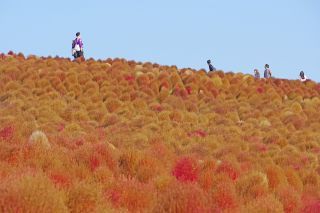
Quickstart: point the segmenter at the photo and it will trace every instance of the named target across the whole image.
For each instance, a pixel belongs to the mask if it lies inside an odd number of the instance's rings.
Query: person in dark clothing
[[[254,76],[256,79],[260,79],[260,74],[258,69],[254,69]]]
[[[265,65],[264,78],[266,78],[267,79],[272,77],[272,73],[268,64]]]
[[[211,60],[207,60],[207,63],[209,67],[209,71],[216,71],[216,68],[211,64]]]
[[[77,32],[76,34],[76,38],[73,40],[72,45],[72,55],[73,55],[75,59],[79,57],[82,57],[83,55],[83,44],[82,40],[80,36],[80,32]]]
[[[307,81],[308,79],[306,75],[305,75],[303,71],[301,71],[299,77],[300,75],[300,81],[303,82]]]

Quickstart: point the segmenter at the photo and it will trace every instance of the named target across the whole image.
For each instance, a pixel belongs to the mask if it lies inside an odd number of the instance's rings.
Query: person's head
[[[258,73],[259,72],[258,69],[254,69],[254,73]]]
[[[80,32],[77,32],[76,35],[76,37],[79,37],[80,36]]]
[[[207,64],[211,64],[211,60],[207,60]]]
[[[269,64],[265,64],[265,67],[266,69],[269,68]]]

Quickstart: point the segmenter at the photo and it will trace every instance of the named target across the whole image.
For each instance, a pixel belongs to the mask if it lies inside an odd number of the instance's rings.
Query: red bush
[[[133,82],[135,79],[135,77],[131,75],[127,75],[126,77],[125,75],[125,80],[129,82]]]
[[[50,175],[50,179],[51,179],[53,183],[59,187],[66,188],[70,186],[71,185],[71,181],[69,177],[67,175],[60,172],[55,172]]]
[[[264,88],[260,87],[258,87],[257,90],[257,92],[261,94],[262,93],[264,93]]]
[[[192,93],[192,88],[189,86],[188,87],[187,85],[186,90],[189,95]]]
[[[177,179],[178,180],[182,182],[193,182],[197,180],[198,178],[199,171],[197,163],[194,158],[192,158],[185,157],[178,160],[172,172],[172,173]]]
[[[234,185],[231,184],[226,182],[221,182],[216,185],[212,193],[213,202],[222,210],[233,210],[235,213],[238,206],[238,200],[234,186]]]
[[[240,175],[240,171],[239,167],[234,164],[233,164],[230,162],[226,161],[222,161],[222,162],[217,169],[217,172],[220,173],[224,173],[228,175],[232,180],[236,180]]]
[[[89,166],[92,171],[94,171],[101,165],[101,161],[99,160],[97,156],[91,156],[89,160]]]
[[[316,213],[320,212],[320,199],[314,198],[316,197],[309,196],[305,196],[301,199],[303,200],[303,205],[302,212],[307,213]]]
[[[9,126],[2,128],[0,131],[0,138],[4,140],[8,140],[12,138],[15,130],[13,126]]]
[[[301,199],[299,195],[296,190],[293,187],[289,186],[285,186],[281,188],[280,188],[277,193],[281,202],[282,202],[284,209],[285,212],[288,213],[296,212],[300,212],[301,208]]]

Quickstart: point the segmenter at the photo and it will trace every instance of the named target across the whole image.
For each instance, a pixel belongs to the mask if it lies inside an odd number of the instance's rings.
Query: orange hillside
[[[179,69],[174,66],[162,66],[150,63],[140,63],[119,59],[74,61],[62,58],[41,58],[34,56],[25,57],[21,54],[15,55],[11,51],[9,55],[0,54],[0,212],[235,212],[320,212],[320,85],[311,81],[305,83],[280,79],[256,80],[249,75],[219,72],[207,73],[203,70]]]

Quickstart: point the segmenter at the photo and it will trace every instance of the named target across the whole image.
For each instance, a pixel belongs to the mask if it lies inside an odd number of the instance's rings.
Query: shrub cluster
[[[116,59],[76,61],[64,58],[28,56],[12,53],[0,55],[0,212],[218,212],[320,212],[320,121],[320,84],[310,81],[305,83],[281,79],[256,80],[252,76],[239,73],[226,73],[219,71],[211,73],[189,69],[179,69],[175,66],[169,66]]]

